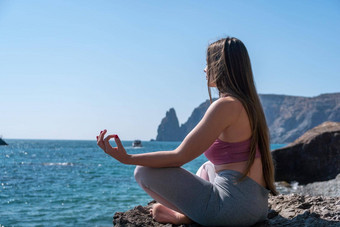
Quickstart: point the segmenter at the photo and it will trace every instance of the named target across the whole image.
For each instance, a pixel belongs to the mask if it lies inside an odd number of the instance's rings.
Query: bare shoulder
[[[213,119],[217,120],[220,124],[226,127],[239,118],[241,111],[242,113],[243,107],[240,101],[235,98],[231,97],[222,97],[217,100],[213,103],[211,104],[206,113],[206,119]]]
[[[234,114],[239,115],[242,110],[243,110],[243,106],[241,102],[237,99],[233,97],[229,96],[228,97],[224,97],[220,98],[214,102],[211,106],[211,108],[216,110],[217,111],[225,113],[223,114],[228,114],[229,116]]]

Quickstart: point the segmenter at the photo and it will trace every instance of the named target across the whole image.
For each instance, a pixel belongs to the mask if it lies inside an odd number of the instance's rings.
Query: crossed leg
[[[154,220],[161,223],[169,223],[177,225],[182,224],[188,224],[192,223],[192,220],[178,210],[177,207],[172,204],[161,196],[147,188],[142,185],[136,177],[137,181],[141,186],[151,197],[155,199],[158,203],[154,204],[150,212]],[[196,175],[207,181],[213,182],[215,175],[215,171],[214,167],[212,163],[208,161],[201,166],[197,172]]]
[[[159,203],[155,203],[157,204],[154,204],[151,211],[150,211],[153,218],[155,220],[160,223],[169,223],[177,225],[184,224],[191,224],[192,222],[192,220],[188,218],[188,217],[181,213],[171,209]]]
[[[160,223],[169,223],[177,225],[182,224],[188,224],[192,223],[192,220],[191,220],[177,209],[177,207],[172,204],[159,195],[145,187],[141,184],[141,186],[151,197],[157,201],[152,207],[151,211],[150,209],[150,214],[152,215],[153,219]]]

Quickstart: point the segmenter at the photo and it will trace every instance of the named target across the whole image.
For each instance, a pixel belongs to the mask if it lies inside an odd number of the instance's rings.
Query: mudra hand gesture
[[[104,139],[105,133],[106,135],[107,130],[104,130],[100,132],[99,136],[97,136],[97,145],[106,153],[117,160],[122,163],[127,164],[127,160],[128,160],[130,156],[126,153],[126,151],[121,142],[118,136],[114,134],[113,135],[109,135]],[[112,139],[113,137],[117,146],[118,147],[112,147],[108,140]]]

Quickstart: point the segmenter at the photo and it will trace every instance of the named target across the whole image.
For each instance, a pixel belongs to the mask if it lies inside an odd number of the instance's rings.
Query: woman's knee
[[[141,182],[140,181],[143,177],[145,174],[145,168],[146,168],[148,167],[140,166],[137,165],[134,171],[134,176],[137,182]]]
[[[134,176],[137,182],[141,185],[143,184],[144,185],[148,183],[151,179],[148,178],[153,178],[153,174],[156,169],[148,167],[142,166],[136,166],[135,170],[134,171]]]
[[[215,168],[213,164],[209,161],[207,161],[200,167],[196,174],[197,175],[203,179],[208,180],[206,181],[214,182],[215,176],[216,178]]]

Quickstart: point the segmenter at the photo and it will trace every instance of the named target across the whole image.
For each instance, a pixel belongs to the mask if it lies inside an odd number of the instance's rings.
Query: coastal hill
[[[328,94],[324,94],[314,97],[308,97],[266,94],[259,95],[265,114],[271,137],[271,143],[288,143],[292,142],[305,132],[310,129],[326,121],[340,122],[340,93],[332,93]],[[174,108],[171,108],[166,114],[158,128],[156,140],[159,141],[182,141],[184,138],[196,125],[200,121],[210,104],[209,100],[207,100],[194,109],[191,115],[185,123],[180,125]]]

